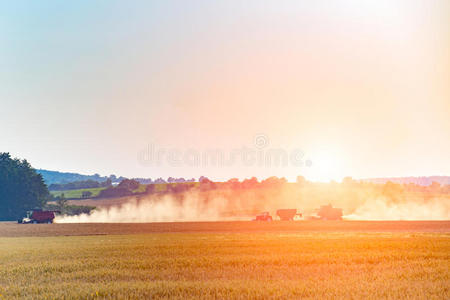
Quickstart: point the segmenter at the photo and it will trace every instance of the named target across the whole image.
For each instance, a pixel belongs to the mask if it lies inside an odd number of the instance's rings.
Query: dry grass
[[[0,298],[64,298],[68,299],[83,298],[219,298],[324,298],[328,299],[377,298],[450,299],[450,235],[443,233],[383,233],[331,232],[273,233],[169,233],[164,234],[52,237],[4,237],[0,239]]]

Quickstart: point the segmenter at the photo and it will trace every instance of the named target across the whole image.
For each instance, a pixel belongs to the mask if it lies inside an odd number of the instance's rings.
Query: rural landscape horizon
[[[0,299],[450,299],[450,0],[247,0],[195,0],[65,1],[0,1]]]

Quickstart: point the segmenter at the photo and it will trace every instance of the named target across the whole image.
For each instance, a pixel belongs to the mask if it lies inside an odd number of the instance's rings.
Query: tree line
[[[51,191],[76,190],[78,189],[97,188],[108,187],[112,186],[112,180],[108,178],[105,182],[100,182],[92,180],[76,181],[68,183],[57,183],[51,184],[47,187]]]
[[[9,153],[0,153],[0,220],[15,220],[22,216],[28,210],[43,207],[46,203],[50,196],[48,189],[41,175],[36,172],[26,160],[21,160],[16,158],[12,158]]]

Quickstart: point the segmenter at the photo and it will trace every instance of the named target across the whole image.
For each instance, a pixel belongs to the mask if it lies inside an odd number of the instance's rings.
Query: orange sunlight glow
[[[305,175],[309,180],[321,182],[337,181],[340,182],[344,177],[349,176],[346,172],[343,159],[342,153],[339,152],[337,148],[331,148],[327,149],[322,149],[315,151],[312,155],[312,165],[309,169]]]

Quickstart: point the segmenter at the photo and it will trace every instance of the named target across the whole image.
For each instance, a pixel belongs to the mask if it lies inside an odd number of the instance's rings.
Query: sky
[[[355,178],[409,176],[450,175],[450,1],[383,1],[180,1],[0,1],[0,152],[10,152],[12,156],[27,159],[35,168],[103,175],[115,174],[130,177],[198,177],[202,175],[215,179],[280,176],[293,180],[300,174],[313,181],[341,180],[345,175]]]

